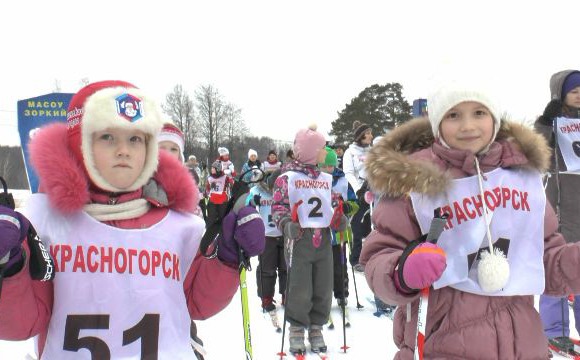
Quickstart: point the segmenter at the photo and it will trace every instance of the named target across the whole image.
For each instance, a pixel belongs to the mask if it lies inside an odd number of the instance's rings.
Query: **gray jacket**
[[[534,127],[538,132],[544,136],[552,150],[550,169],[549,168],[546,187],[546,195],[548,200],[556,211],[559,217],[560,231],[564,236],[567,242],[576,242],[580,240],[580,218],[578,215],[580,212],[580,192],[576,189],[580,188],[580,173],[564,173],[567,169],[560,151],[556,146],[555,136],[553,126],[539,119],[535,122]],[[550,80],[550,85],[551,99],[563,101],[562,96],[562,87],[566,78],[576,70],[566,70],[553,74]]]

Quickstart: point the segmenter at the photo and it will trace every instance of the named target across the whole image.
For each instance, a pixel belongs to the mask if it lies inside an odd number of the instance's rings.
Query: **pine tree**
[[[338,118],[332,122],[332,128],[329,134],[335,136],[335,143],[343,143],[352,141],[353,125],[354,121],[358,120],[369,125],[372,129],[375,136],[379,136],[410,119],[412,107],[405,99],[402,94],[402,86],[398,83],[388,83],[385,85],[379,85],[375,84],[366,88],[356,97],[351,100],[342,111],[338,113]]]

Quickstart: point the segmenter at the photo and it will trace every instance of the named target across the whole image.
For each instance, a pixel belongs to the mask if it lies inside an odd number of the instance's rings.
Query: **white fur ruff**
[[[508,283],[510,272],[508,260],[501,250],[496,248],[491,254],[489,251],[482,252],[478,268],[478,281],[482,290],[489,293],[493,293],[502,289]]]

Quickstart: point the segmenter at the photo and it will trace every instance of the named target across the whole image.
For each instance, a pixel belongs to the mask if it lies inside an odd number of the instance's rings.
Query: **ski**
[[[560,348],[552,344],[548,344],[548,346],[550,350],[553,354],[556,354],[564,357],[570,359],[580,360],[580,353],[577,352],[573,350],[569,350],[569,351]]]
[[[329,360],[328,356],[326,352],[314,352],[314,354],[318,355],[319,358],[323,360]]]

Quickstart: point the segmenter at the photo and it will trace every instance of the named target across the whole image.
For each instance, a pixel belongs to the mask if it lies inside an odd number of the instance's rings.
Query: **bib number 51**
[[[110,315],[104,314],[98,315],[68,315],[66,320],[63,350],[77,352],[81,349],[84,348],[90,351],[92,360],[111,360],[111,354],[109,346],[100,338],[92,336],[86,336],[80,337],[80,331],[86,329],[108,329]],[[124,331],[122,345],[124,346],[130,344],[141,338],[141,360],[158,360],[158,348],[159,328],[160,314],[145,314],[141,320],[134,326]]]

